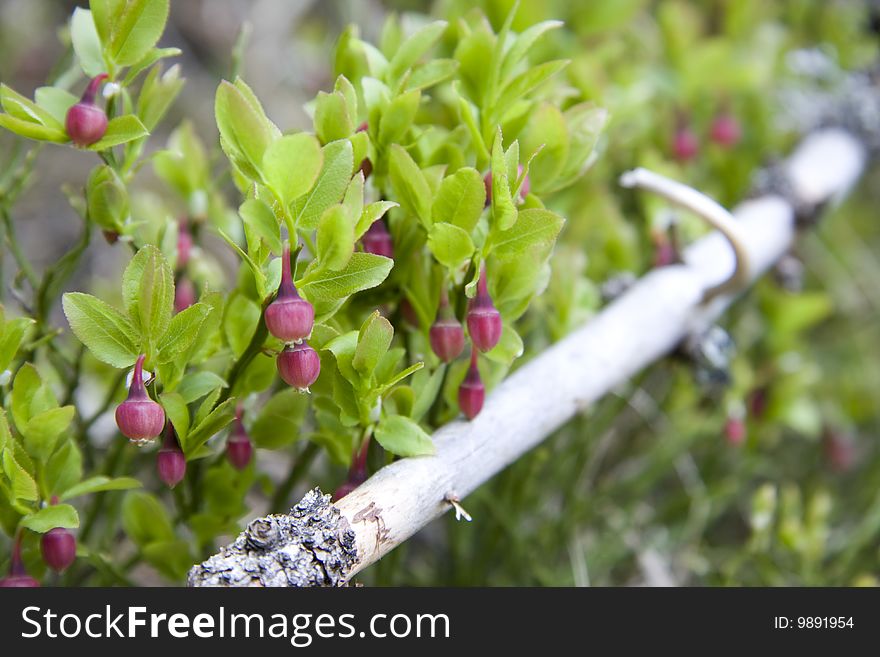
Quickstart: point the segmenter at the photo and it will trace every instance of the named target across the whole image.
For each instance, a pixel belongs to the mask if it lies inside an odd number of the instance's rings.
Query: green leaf
[[[93,16],[91,11],[77,6],[72,14],[70,27],[72,44],[81,68],[88,77],[94,77],[107,71],[103,58],[101,40],[98,34]]]
[[[497,345],[485,354],[488,359],[508,366],[523,354],[524,348],[522,340],[516,331],[511,327],[509,322],[504,322],[501,337]]]
[[[54,143],[65,143],[69,141],[67,134],[63,130],[52,127],[48,127],[32,122],[23,120],[8,114],[0,114],[0,126],[18,135],[31,139],[39,141],[46,141]]]
[[[90,0],[89,4],[94,22],[94,25],[100,38],[103,43],[109,43],[113,27],[126,4],[126,0]]]
[[[79,527],[79,518],[76,509],[72,506],[68,504],[56,504],[44,508],[31,515],[24,517],[20,523],[22,527],[26,528],[38,533],[45,533],[55,528],[75,528]]]
[[[223,322],[224,333],[230,346],[237,357],[243,353],[252,339],[261,315],[260,308],[249,298],[239,293],[233,293],[226,307]]]
[[[348,103],[344,94],[340,92],[327,93],[319,92],[315,102],[315,112],[314,119],[315,131],[319,140],[325,144],[333,141],[346,138],[354,132],[354,122],[357,118],[349,113]]]
[[[3,469],[6,476],[9,480],[12,488],[11,493],[14,500],[35,501],[38,499],[38,491],[36,483],[33,478],[16,460],[13,455],[11,447],[7,447],[2,454]]]
[[[174,47],[166,48],[153,48],[146,53],[142,59],[131,67],[123,80],[122,85],[126,87],[131,86],[139,75],[158,61],[165,58],[175,57],[182,54],[182,50]]]
[[[230,237],[222,230],[218,228],[218,233],[227,243],[241,258],[249,267],[254,277],[258,294],[262,299],[266,293],[266,285],[267,281],[266,276],[261,267]]]
[[[107,491],[135,489],[142,486],[141,482],[136,479],[129,477],[125,477],[111,478],[104,475],[98,475],[82,481],[72,486],[63,492],[59,497],[61,501],[72,499],[84,495]]]
[[[206,442],[225,427],[235,418],[235,398],[230,398],[219,405],[190,431],[182,445],[184,451],[188,456],[194,453]]]
[[[499,118],[521,97],[532,91],[544,82],[567,66],[569,62],[565,60],[556,60],[532,67],[510,80],[502,89],[494,105],[495,110],[500,113]]]
[[[211,310],[209,306],[200,303],[196,303],[177,314],[172,318],[166,331],[158,343],[158,354],[157,363],[162,364],[177,359],[190,348],[198,335],[201,327]]]
[[[568,159],[571,139],[564,116],[554,104],[542,103],[533,113],[523,134],[523,146],[525,152],[539,150],[530,165],[530,179],[532,190],[539,195],[550,189],[559,188],[558,182]]]
[[[365,179],[362,171],[358,171],[349,184],[342,202],[343,206],[347,212],[349,217],[355,220],[359,219],[364,209],[364,189]]]
[[[403,140],[414,120],[420,104],[421,94],[419,90],[412,90],[398,96],[393,99],[383,113],[379,123],[378,140],[379,144],[399,143]]]
[[[365,253],[354,253],[346,265],[342,270],[326,275],[322,275],[318,280],[309,280],[298,284],[299,291],[311,302],[320,301],[331,301],[343,299],[357,292],[377,286],[386,279],[393,265],[393,260],[377,255]]]
[[[129,66],[137,63],[158,41],[164,30],[169,11],[169,0],[127,0],[125,7],[114,22],[108,47],[108,52],[112,60],[120,66]]]
[[[110,166],[103,165],[93,169],[88,178],[86,186],[86,195],[88,207],[88,215],[97,225],[106,230],[121,232],[129,216],[130,208],[128,194],[126,186],[119,176]]]
[[[452,77],[456,72],[459,66],[458,62],[452,59],[434,59],[415,69],[406,81],[406,90],[418,90],[428,88],[444,81]]]
[[[529,27],[516,37],[512,45],[505,54],[502,60],[501,74],[502,78],[507,78],[513,71],[518,63],[522,61],[540,37],[544,34],[551,30],[556,29],[564,25],[563,21],[553,20],[548,20]]]
[[[165,115],[171,105],[183,87],[185,81],[180,76],[180,65],[174,65],[162,74],[160,65],[153,67],[147,75],[141,87],[136,106],[136,110],[139,117],[148,131],[153,130]]]
[[[132,259],[124,272],[122,281],[124,305],[134,326],[139,330],[144,342],[151,343],[157,341],[164,335],[170,323],[173,308],[174,286],[173,272],[160,250],[149,243],[141,248]]]
[[[126,493],[122,506],[122,524],[126,533],[137,545],[142,546],[161,540],[174,540],[174,530],[166,509],[156,497],[146,492],[138,491]]]
[[[234,84],[223,80],[217,90],[215,100],[215,117],[221,137],[221,144],[228,157],[249,177],[255,180],[260,180],[260,170],[265,152],[273,140],[273,131],[261,108],[249,88],[240,79]]]
[[[310,192],[299,198],[294,202],[292,209],[298,229],[309,230],[316,228],[323,213],[331,206],[341,201],[352,177],[353,163],[352,144],[347,140],[339,140],[323,146],[323,165],[316,184],[312,187]]]
[[[273,253],[281,253],[281,228],[275,215],[271,208],[258,198],[248,198],[238,209],[238,213],[244,222],[253,228],[260,237],[264,239]]]
[[[514,258],[521,254],[531,250],[551,247],[564,224],[563,218],[551,211],[540,208],[531,208],[519,212],[517,221],[511,229],[499,233],[493,243],[492,254],[499,258]]]
[[[82,479],[83,472],[82,461],[82,455],[74,440],[65,440],[50,458],[43,471],[43,478],[46,489],[49,494],[58,494],[69,489]],[[66,498],[61,496],[62,501]]]
[[[52,114],[29,99],[16,92],[5,84],[0,84],[0,104],[9,115],[22,121],[36,124],[57,130],[63,130],[63,120],[59,122]]]
[[[397,202],[385,201],[376,201],[366,206],[361,213],[356,226],[355,233],[356,239],[359,239],[369,228],[373,223],[385,215],[391,208],[398,207]]]
[[[353,223],[345,207],[337,204],[328,209],[322,217],[317,229],[317,259],[321,270],[339,271],[345,267],[352,255],[354,248],[354,228]]]
[[[390,322],[377,311],[374,311],[363,324],[360,330],[356,349],[352,361],[352,365],[365,379],[369,379],[381,359],[388,350],[394,335],[394,330]]]
[[[149,132],[137,116],[132,114],[128,114],[111,119],[108,124],[107,129],[103,137],[98,141],[88,146],[87,149],[93,151],[100,151],[144,137],[148,136]]]
[[[286,208],[294,200],[308,192],[314,186],[322,167],[324,155],[316,138],[306,132],[284,136],[270,144],[263,155],[261,170],[266,183],[276,193]]]
[[[412,384],[417,393],[411,414],[413,420],[418,421],[428,412],[435,401],[445,378],[445,372],[448,365],[443,364],[432,373],[429,374],[427,370],[422,370],[415,374]]]
[[[309,397],[293,389],[287,389],[275,394],[262,408],[248,433],[257,447],[269,449],[277,449],[289,445],[303,436],[302,425],[308,406]]]
[[[64,313],[75,335],[92,353],[97,359],[114,367],[123,368],[131,366],[139,355],[138,341],[135,330],[129,320],[117,310],[93,296],[81,293],[66,293],[62,300]]]
[[[227,382],[221,377],[215,373],[207,370],[194,372],[185,376],[176,390],[187,404],[192,403],[216,389],[228,386]]]
[[[442,264],[451,269],[457,268],[466,260],[470,258],[474,251],[474,245],[468,233],[459,227],[448,223],[435,223],[429,232],[428,241],[429,248],[437,260]]]
[[[0,372],[7,370],[16,354],[27,331],[35,322],[31,318],[23,317],[6,321],[0,340]]]
[[[435,21],[421,28],[402,43],[389,62],[387,73],[387,80],[399,80],[405,72],[418,62],[421,57],[437,43],[445,31],[448,24],[446,21]]]
[[[390,149],[389,172],[393,188],[403,208],[420,219],[427,229],[431,227],[431,204],[432,196],[424,175],[407,151],[399,145],[393,144]]]
[[[486,197],[486,191],[482,176],[476,169],[469,167],[464,167],[444,179],[439,188],[432,207],[432,217],[434,222],[449,222],[469,233],[474,229],[484,209]]]
[[[44,384],[33,364],[27,362],[17,371],[13,383],[11,412],[16,426],[21,429],[27,425],[31,418],[43,412],[59,406],[50,386]]]
[[[165,411],[167,416],[178,436],[180,443],[183,444],[187,437],[190,427],[190,416],[186,401],[180,393],[176,392],[163,392],[160,396],[161,405]]]
[[[382,419],[375,431],[375,436],[380,445],[389,452],[401,456],[417,456],[434,454],[434,445],[429,435],[415,422],[406,417],[398,415],[393,415]]]
[[[517,216],[516,208],[513,203],[509,185],[507,160],[503,147],[503,139],[501,129],[499,126],[493,145],[491,158],[492,188],[491,201],[493,221],[493,228],[500,230],[506,230],[512,226],[516,220]]]
[[[392,376],[386,381],[384,381],[379,389],[380,394],[384,394],[390,389],[406,378],[423,369],[425,363],[420,361],[411,365],[398,373]]]
[[[24,446],[28,453],[38,461],[43,462],[47,461],[54,451],[59,437],[69,426],[73,419],[75,411],[74,406],[66,406],[58,408],[52,408],[37,414],[30,418],[25,426],[20,429],[24,439]]]
[[[66,115],[69,109],[79,101],[78,97],[66,90],[57,87],[46,86],[35,89],[35,100],[37,104],[48,112],[58,121],[59,125],[63,125],[66,120]]]

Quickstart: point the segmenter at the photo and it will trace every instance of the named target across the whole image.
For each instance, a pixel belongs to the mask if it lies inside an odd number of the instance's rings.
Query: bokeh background
[[[876,169],[871,169],[846,201],[803,234],[786,269],[760,282],[721,322],[736,344],[726,385],[708,385],[688,358],[670,357],[584,413],[465,502],[474,523],[438,520],[358,578],[368,585],[876,585],[880,571],[880,234]],[[551,17],[565,20],[568,27],[543,43],[541,55],[570,58],[568,84],[611,112],[597,163],[583,181],[551,201],[569,220],[556,255],[550,287],[524,321],[531,328],[527,358],[601,309],[603,284],[625,272],[639,275],[654,265],[657,238],[670,218],[663,205],[622,193],[613,183],[621,170],[645,164],[686,181],[730,205],[749,194],[756,169],[786,155],[804,131],[830,118],[812,110],[874,103],[870,81],[854,86],[848,72],[875,69],[878,43],[874,3],[838,0],[815,2],[593,0],[580,2],[523,0],[514,29]],[[497,29],[513,3],[505,0],[418,2],[271,0],[174,0],[162,45],[179,47],[186,86],[149,143],[156,150],[183,118],[190,117],[206,144],[216,145],[212,98],[219,80],[241,71],[275,122],[287,129],[309,129],[311,122],[304,106],[319,90],[332,88],[332,47],[342,28],[355,22],[365,39],[376,42],[389,11],[417,24],[424,12],[450,19],[479,4]],[[65,20],[78,2],[3,0],[0,4],[0,79],[27,96],[63,70],[69,61]],[[60,186],[82,186],[89,169],[74,149],[45,149],[38,155],[36,180],[14,208],[21,245],[38,270],[57,259],[78,235],[79,224]],[[706,144],[697,159],[682,164],[669,153],[672,135],[683,119],[701,136],[721,110],[735,114],[744,134],[733,151]],[[129,253],[93,243],[69,289],[115,289]],[[318,458],[290,501],[315,484],[332,491],[341,470]],[[138,181],[145,200],[167,193],[146,167]],[[261,455],[261,467],[280,480],[290,462]],[[697,238],[702,230],[692,218],[678,217],[682,240]],[[731,418],[744,421],[746,439],[737,445],[726,435]],[[129,573],[134,583],[165,583],[147,566]],[[266,497],[253,490],[248,518],[268,511]],[[219,241],[214,248],[218,262],[234,262]],[[20,147],[3,133],[0,150]],[[13,263],[3,263],[3,284],[8,285]]]

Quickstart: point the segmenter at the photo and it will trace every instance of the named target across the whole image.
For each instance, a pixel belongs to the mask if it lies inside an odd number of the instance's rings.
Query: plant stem
[[[296,484],[303,476],[311,463],[320,451],[319,445],[310,441],[306,446],[299,454],[294,465],[285,481],[278,486],[272,498],[270,505],[270,511],[281,509],[283,505],[287,504],[291,493]]]

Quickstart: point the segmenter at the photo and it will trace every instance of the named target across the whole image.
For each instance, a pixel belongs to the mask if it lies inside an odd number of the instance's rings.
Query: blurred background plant
[[[474,523],[438,520],[357,578],[370,585],[618,585],[622,584],[805,585],[876,584],[880,522],[878,431],[880,427],[880,292],[874,170],[847,201],[803,235],[792,257],[737,304],[722,323],[737,346],[721,385],[707,383],[687,358],[670,357],[594,406],[465,501]],[[609,282],[675,261],[676,249],[703,234],[702,223],[654,198],[622,191],[615,184],[620,172],[641,164],[682,180],[730,205],[749,194],[756,169],[785,155],[810,123],[783,92],[818,84],[833,92],[846,71],[873,68],[877,54],[876,17],[869,2],[598,0],[582,3],[522,1],[510,27],[517,33],[543,20],[562,19],[566,27],[535,43],[531,61],[570,60],[551,96],[534,108],[533,129],[519,132],[524,156],[544,143],[532,185],[549,207],[567,218],[546,288],[517,326],[529,359],[600,310]],[[201,1],[174,3],[160,47],[180,47],[179,64],[187,83],[151,135],[146,157],[167,142],[183,154],[188,174],[172,195],[147,165],[130,200],[132,215],[159,226],[166,216],[209,214],[213,225],[239,231],[232,180],[210,173],[221,170],[212,101],[218,80],[241,72],[277,125],[309,129],[308,101],[334,86],[334,44],[348,24],[356,24],[364,40],[379,44],[393,14],[407,33],[431,16],[457,24],[481,8],[497,33],[513,7],[511,0],[417,2]],[[182,527],[169,497],[122,491],[100,492],[86,513],[122,517],[123,533],[115,522],[86,525],[98,549],[61,578],[66,584],[178,583],[215,537],[229,535],[252,515],[281,510],[312,485],[331,492],[344,477],[345,467],[303,441],[274,445],[262,438],[255,467],[240,472],[224,462],[211,469],[205,505]],[[80,237],[76,215],[59,188],[80,189],[86,182],[79,152],[45,148],[25,159],[26,143],[3,131],[0,140],[7,182],[24,166],[30,174],[14,206],[17,243],[35,272],[50,266]],[[0,80],[31,98],[33,89],[65,75],[73,59],[66,20],[77,3],[6,0],[0,8]],[[103,464],[105,475],[132,475],[152,486],[154,460],[125,446],[106,410],[124,397],[120,386],[107,388],[108,367],[83,358],[80,384],[69,400],[90,425],[94,454],[84,453],[86,465]],[[588,175],[557,191],[569,147],[565,111],[583,97],[609,114]],[[114,297],[130,252],[95,241],[64,289],[89,289],[100,297]],[[236,270],[235,254],[208,230],[188,271],[199,288]],[[19,264],[6,256],[3,265],[4,303],[11,308],[22,279]],[[39,576],[44,570],[33,536],[23,547],[29,571]],[[804,48],[826,73],[804,81]],[[448,32],[439,43],[437,57],[453,57],[454,38]],[[67,326],[59,307],[48,309],[50,326]],[[272,425],[250,429],[258,438],[272,434]]]

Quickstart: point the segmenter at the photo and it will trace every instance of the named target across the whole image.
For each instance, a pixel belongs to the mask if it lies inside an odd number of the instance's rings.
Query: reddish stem
[[[106,73],[102,73],[93,78],[88,85],[81,98],[80,103],[89,104],[95,104],[95,98],[102,82],[110,77]]]

